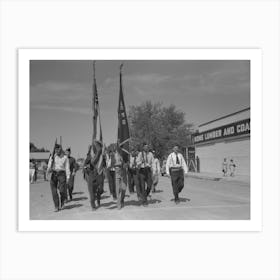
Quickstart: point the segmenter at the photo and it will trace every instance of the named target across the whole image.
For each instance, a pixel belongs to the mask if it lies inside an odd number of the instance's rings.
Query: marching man
[[[176,144],[173,149],[173,152],[168,156],[166,166],[166,174],[171,177],[171,181],[176,205],[180,202],[179,198],[179,194],[182,190],[184,186],[184,173],[187,174],[188,170],[187,166],[182,154],[180,153],[179,152],[179,148]]]
[[[47,173],[51,173],[51,176],[50,183],[53,199],[55,207],[55,212],[59,211],[59,210],[63,209],[65,201],[67,198],[67,192],[66,185],[69,181],[70,175],[69,161],[67,156],[63,154],[61,146],[57,144],[55,144],[54,151],[53,155],[49,158]]]

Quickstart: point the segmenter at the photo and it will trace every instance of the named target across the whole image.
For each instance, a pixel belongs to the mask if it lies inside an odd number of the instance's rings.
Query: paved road
[[[108,186],[105,182],[105,193],[102,195],[101,206],[97,211],[92,212],[89,202],[86,182],[82,178],[82,173],[78,172],[75,183],[73,201],[68,203],[63,211],[55,212],[50,189],[49,182],[40,181],[30,185],[30,218],[38,220],[50,220],[54,219],[69,220],[77,220],[81,219],[88,220],[111,220],[116,219],[137,220],[141,219],[160,220],[239,220],[250,219],[250,187],[248,183],[243,183],[220,181],[207,180],[192,178],[185,178],[185,186],[181,194],[181,203],[176,205],[173,200],[172,189],[170,183],[170,179],[166,177],[161,177],[157,188],[157,192],[152,194],[148,207],[139,206],[136,194],[129,195],[128,189],[125,200],[125,207],[119,211],[116,207],[116,204],[109,195]]]

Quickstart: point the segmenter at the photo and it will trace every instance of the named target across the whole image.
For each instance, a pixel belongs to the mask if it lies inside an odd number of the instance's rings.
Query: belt
[[[171,167],[170,170],[173,171],[178,171],[182,170],[182,167]]]
[[[54,174],[58,174],[65,173],[66,175],[66,171],[64,170],[57,170],[59,171],[54,170],[53,172]]]

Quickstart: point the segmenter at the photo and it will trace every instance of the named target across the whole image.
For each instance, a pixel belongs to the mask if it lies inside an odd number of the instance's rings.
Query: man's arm
[[[69,160],[66,156],[65,164],[65,168],[67,181],[69,180],[71,172],[70,171],[70,167]]]
[[[170,169],[171,154],[170,154],[167,159],[166,164],[166,173],[169,177],[170,175],[169,169]]]
[[[185,160],[182,154],[181,155],[182,166],[184,170],[185,175],[186,174],[188,173],[188,168],[186,164]]]

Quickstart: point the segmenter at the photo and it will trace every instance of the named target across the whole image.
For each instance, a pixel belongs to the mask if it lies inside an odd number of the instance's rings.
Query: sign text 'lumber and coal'
[[[218,139],[220,139],[237,136],[246,134],[250,134],[250,119],[246,119],[238,122],[233,123],[213,129],[199,133],[193,135],[193,140],[195,145],[196,144],[206,142]]]

